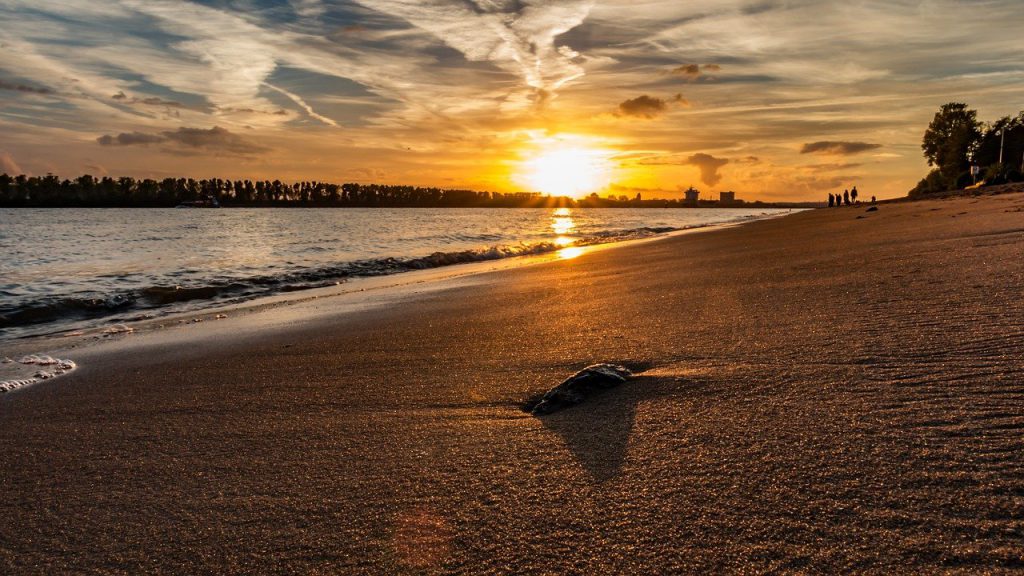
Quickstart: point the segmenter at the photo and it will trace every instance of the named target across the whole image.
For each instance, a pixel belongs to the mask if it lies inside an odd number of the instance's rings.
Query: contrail
[[[303,109],[311,117],[331,126],[339,127],[338,123],[331,119],[315,112],[312,107],[307,104],[300,96],[281,88],[268,83],[264,83],[265,86],[286,96]]]

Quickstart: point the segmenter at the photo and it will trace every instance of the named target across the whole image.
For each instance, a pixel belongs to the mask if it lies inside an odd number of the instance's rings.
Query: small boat
[[[206,197],[206,199],[202,200],[183,202],[177,205],[176,208],[218,208],[221,206],[215,196],[210,195]]]

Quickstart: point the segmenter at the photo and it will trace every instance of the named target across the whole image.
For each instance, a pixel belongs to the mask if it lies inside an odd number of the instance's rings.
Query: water
[[[272,208],[268,209],[3,209],[0,218],[0,340],[118,322],[232,302],[280,292],[324,286],[357,277],[398,273],[410,270],[557,250],[567,247],[638,238],[681,229],[735,221],[781,212],[761,209],[307,209]]]

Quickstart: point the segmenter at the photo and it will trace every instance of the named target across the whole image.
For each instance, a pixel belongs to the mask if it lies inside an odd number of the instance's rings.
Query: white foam
[[[28,355],[20,359],[15,363],[25,366],[42,367],[33,373],[31,377],[0,381],[0,393],[5,393],[31,385],[43,380],[52,379],[72,371],[77,367],[76,363],[70,360],[56,358],[46,355]],[[3,363],[12,365],[15,361],[5,357]]]
[[[116,334],[129,334],[134,332],[136,330],[132,327],[128,326],[124,324],[116,324],[104,330],[103,334],[111,335]]]

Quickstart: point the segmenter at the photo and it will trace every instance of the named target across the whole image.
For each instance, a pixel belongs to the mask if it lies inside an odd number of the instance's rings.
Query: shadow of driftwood
[[[637,408],[640,403],[669,395],[688,384],[681,378],[638,375],[620,386],[601,393],[581,404],[550,415],[539,417],[545,428],[559,435],[577,460],[595,482],[601,483],[618,476],[625,461],[627,448],[634,425]]]

